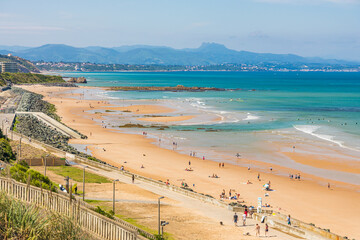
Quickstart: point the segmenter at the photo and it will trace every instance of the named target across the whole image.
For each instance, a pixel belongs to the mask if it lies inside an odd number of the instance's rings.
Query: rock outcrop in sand
[[[72,79],[71,77],[69,81],[68,79],[68,82],[73,83],[87,83],[87,81],[85,77],[81,77],[75,78],[77,77],[72,77]]]

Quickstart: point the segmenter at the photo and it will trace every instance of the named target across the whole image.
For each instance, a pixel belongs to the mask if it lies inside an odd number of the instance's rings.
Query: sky
[[[315,56],[360,61],[360,0],[182,0],[178,1],[172,0],[65,0],[58,1],[49,0],[0,0],[0,45],[40,46],[46,44],[65,44],[77,47],[94,46],[110,47],[141,44],[148,45],[167,46],[177,48],[197,48],[204,42],[214,42],[222,44],[231,49],[267,53],[292,53],[304,56]]]

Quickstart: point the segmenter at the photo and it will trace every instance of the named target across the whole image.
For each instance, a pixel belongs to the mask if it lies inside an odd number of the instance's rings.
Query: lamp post
[[[115,182],[120,181],[117,179],[115,180],[113,180],[113,212],[115,215]]]
[[[21,159],[21,147],[22,137],[21,135],[19,142],[19,158],[18,160],[20,163]]]
[[[162,196],[158,198],[158,235],[162,234],[160,232],[160,224],[161,226],[160,219],[160,200],[164,198],[164,196]]]
[[[87,168],[87,166],[84,166],[83,173],[83,202],[85,199],[85,168]]]
[[[46,171],[47,163],[47,159],[46,158],[51,154],[47,154],[44,158],[45,169],[44,172],[44,176],[46,176]]]

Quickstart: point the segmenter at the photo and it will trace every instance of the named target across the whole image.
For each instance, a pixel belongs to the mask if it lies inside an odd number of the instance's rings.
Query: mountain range
[[[168,47],[141,45],[125,46],[108,48],[95,46],[81,48],[60,44],[49,44],[38,47],[6,46],[0,46],[0,54],[6,54],[10,53],[17,56],[34,61],[59,62],[85,62],[111,64],[148,64],[171,65],[203,65],[224,64],[228,63],[237,64],[259,64],[263,63],[276,64],[300,64],[343,65],[359,65],[359,63],[333,59],[326,59],[315,57],[303,57],[293,54],[284,54],[258,53],[246,51],[239,51],[228,49],[223,45],[215,43],[204,43],[198,48],[188,49],[176,49]]]

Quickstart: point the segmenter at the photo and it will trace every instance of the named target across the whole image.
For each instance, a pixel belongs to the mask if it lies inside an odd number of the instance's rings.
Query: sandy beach
[[[273,171],[268,170],[260,172],[258,166],[262,169],[269,169],[270,165],[250,159],[241,159],[237,161],[250,162],[254,164],[252,169],[228,164],[220,168],[217,162],[202,159],[178,153],[161,147],[161,141],[150,139],[140,135],[129,134],[113,129],[105,128],[95,120],[102,119],[102,115],[88,112],[95,109],[126,111],[141,114],[164,114],[173,112],[173,109],[155,105],[135,105],[124,107],[113,106],[106,102],[93,100],[80,100],[62,92],[71,90],[71,88],[49,87],[31,85],[22,88],[44,95],[44,99],[56,105],[58,115],[62,117],[62,121],[69,126],[88,136],[86,140],[72,138],[71,143],[78,144],[86,144],[94,156],[113,165],[122,166],[126,169],[151,178],[164,181],[169,179],[170,183],[179,186],[183,180],[196,191],[209,194],[218,198],[224,188],[227,195],[230,189],[240,194],[240,199],[247,204],[257,206],[257,197],[263,197],[263,203],[269,204],[275,210],[306,222],[313,223],[317,226],[328,229],[335,233],[352,238],[360,238],[357,217],[360,213],[358,206],[360,201],[360,185],[354,185],[333,181],[302,173],[302,181],[291,180],[287,177],[278,175],[279,172],[285,173],[294,171],[280,166],[272,165]],[[288,153],[289,157],[295,161],[325,169],[340,169],[345,172],[360,173],[359,165],[355,162],[349,162],[349,164],[339,164],[340,159],[324,159],[320,156],[296,153]],[[184,121],[194,116],[176,116],[174,117],[152,117],[139,119],[143,121],[167,122]],[[268,197],[264,197],[263,184],[270,181],[273,190]],[[189,165],[190,160],[193,171],[184,171]],[[221,178],[209,178],[214,172]],[[331,189],[326,188],[328,182],[332,185]],[[259,173],[261,182],[257,179]],[[351,163],[355,167],[348,167]],[[253,184],[246,184],[249,180]]]

